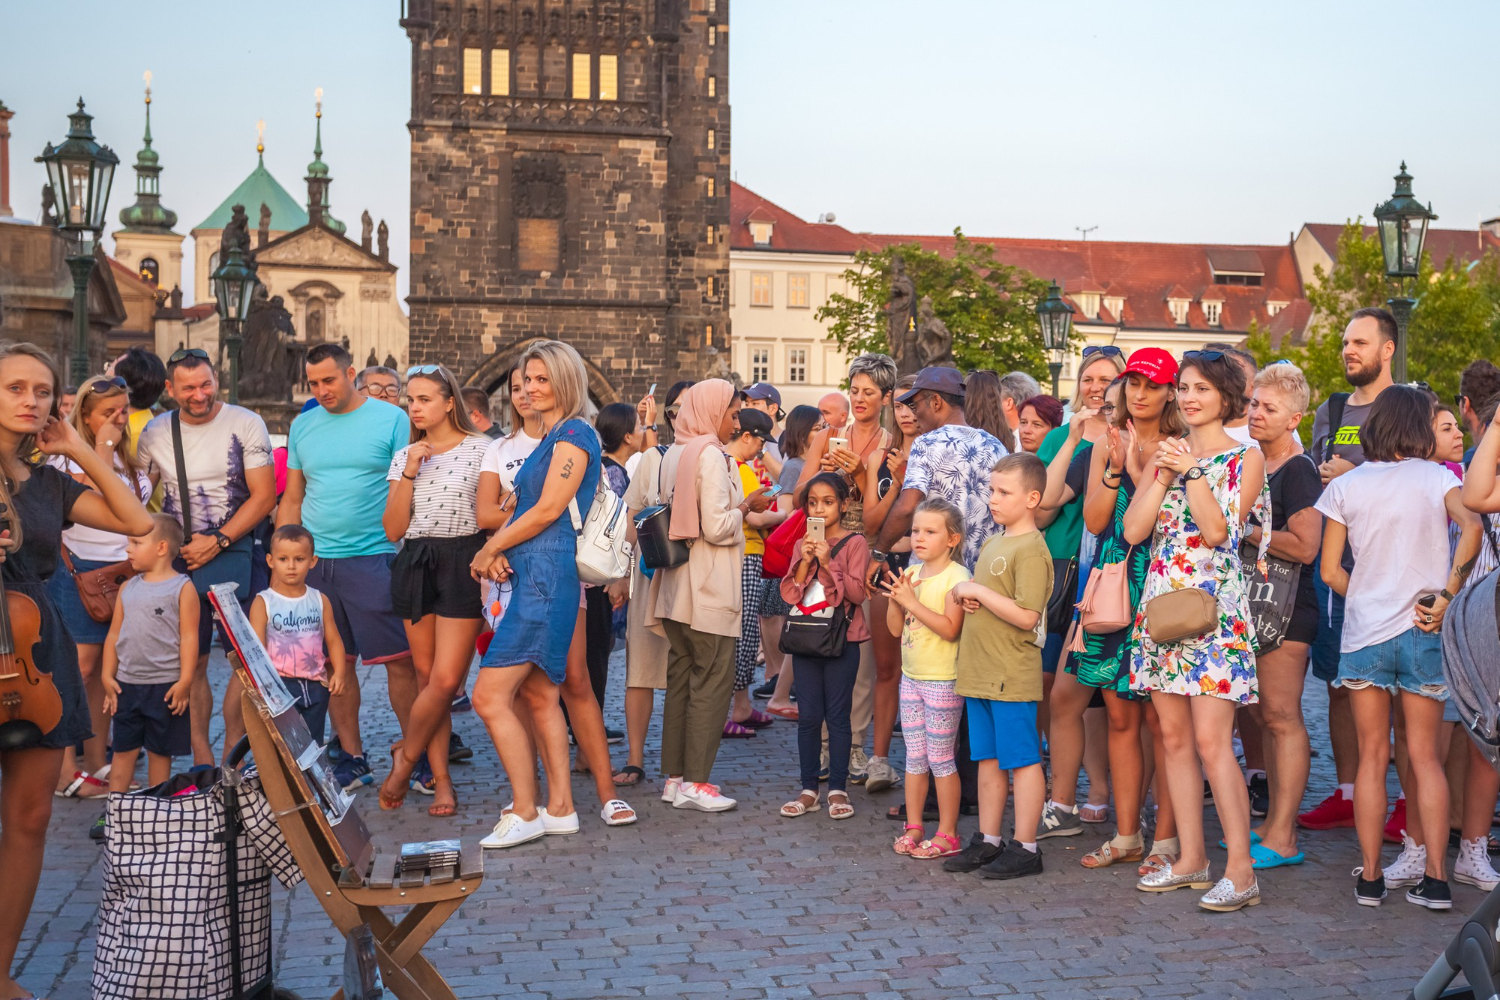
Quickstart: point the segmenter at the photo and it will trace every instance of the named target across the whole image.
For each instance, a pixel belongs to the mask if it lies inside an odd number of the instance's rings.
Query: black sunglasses
[[[1463,405],[1464,400],[1468,398],[1466,395],[1460,392],[1461,393],[1455,393],[1454,398],[1454,402],[1455,406],[1461,409]]]
[[[108,379],[100,378],[87,384],[84,391],[90,393],[100,393],[108,391],[112,387],[127,389],[127,384],[123,377],[116,376]]]
[[[1086,359],[1096,354],[1102,355],[1108,357],[1122,357],[1124,352],[1119,347],[1112,345],[1089,345],[1084,347],[1081,353],[1081,357]]]
[[[1220,360],[1226,357],[1225,352],[1214,350],[1196,350],[1184,352],[1183,357],[1184,361],[1192,360],[1213,361]]]
[[[190,357],[200,359],[206,362],[210,360],[208,353],[204,350],[199,348],[182,348],[172,353],[169,358],[167,363],[171,365],[179,363]]]
[[[1418,380],[1405,383],[1408,385],[1426,392],[1432,392],[1430,384],[1425,381]]]

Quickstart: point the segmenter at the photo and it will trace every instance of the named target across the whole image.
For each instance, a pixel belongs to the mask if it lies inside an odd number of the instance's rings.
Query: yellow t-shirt
[[[747,525],[744,527],[745,543],[745,555],[764,555],[765,549],[764,533]],[[748,495],[761,487],[761,482],[755,471],[747,462],[737,462],[738,469],[744,493]]]
[[[128,416],[129,445],[132,455],[137,454],[140,438],[147,424],[157,415],[153,410],[132,411]],[[147,504],[148,512],[157,513],[162,511],[163,487],[158,484]]]
[[[904,612],[901,642],[903,674],[913,680],[928,681],[952,681],[956,679],[958,642],[943,639],[908,612]],[[961,563],[954,561],[935,575],[924,579],[921,575],[922,565],[909,566],[905,573],[912,582],[922,606],[940,613],[944,610],[947,594],[958,584],[971,579],[971,575]]]

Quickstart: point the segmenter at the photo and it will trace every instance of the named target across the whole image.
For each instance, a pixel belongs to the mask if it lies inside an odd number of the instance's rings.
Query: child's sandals
[[[941,858],[960,853],[963,847],[957,837],[943,832],[938,832],[930,839],[923,842],[910,852],[910,857],[927,860]],[[947,842],[946,848],[938,843],[940,839]]]
[[[847,793],[834,791],[829,793],[828,800],[829,815],[831,820],[844,820],[852,817],[855,811],[850,802]],[[837,800],[835,796],[841,796]]]
[[[1127,849],[1114,846],[1113,841],[1108,841],[1099,848],[1079,859],[1082,866],[1089,869],[1099,869],[1122,863],[1141,862],[1144,856],[1144,847],[1138,847]]]
[[[910,856],[919,845],[917,840],[912,837],[909,832],[915,830],[920,838],[924,828],[919,825],[909,824],[904,827],[903,835],[897,838],[893,845],[894,852],[900,855]]]
[[[821,806],[817,792],[805,790],[795,799],[784,804],[780,809],[780,815],[785,818],[796,818],[811,812],[819,811]],[[807,801],[810,796],[812,801]]]

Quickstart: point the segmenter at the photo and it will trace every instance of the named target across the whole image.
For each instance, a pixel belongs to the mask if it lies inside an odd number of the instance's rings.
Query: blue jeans
[[[799,715],[798,731],[801,789],[814,790],[818,789],[823,725],[827,724],[830,759],[829,792],[845,791],[847,784],[852,736],[850,716],[853,690],[859,667],[860,643],[846,642],[843,654],[835,659],[792,657],[793,681]]]

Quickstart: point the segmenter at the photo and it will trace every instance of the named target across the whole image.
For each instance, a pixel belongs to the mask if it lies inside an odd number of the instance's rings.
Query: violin
[[[37,605],[28,595],[7,592],[0,575],[0,749],[16,749],[33,745],[61,722],[63,710],[61,698],[51,675],[37,669],[32,652],[40,639],[41,615]],[[13,525],[13,518],[5,516],[4,504],[0,504],[0,518]]]

